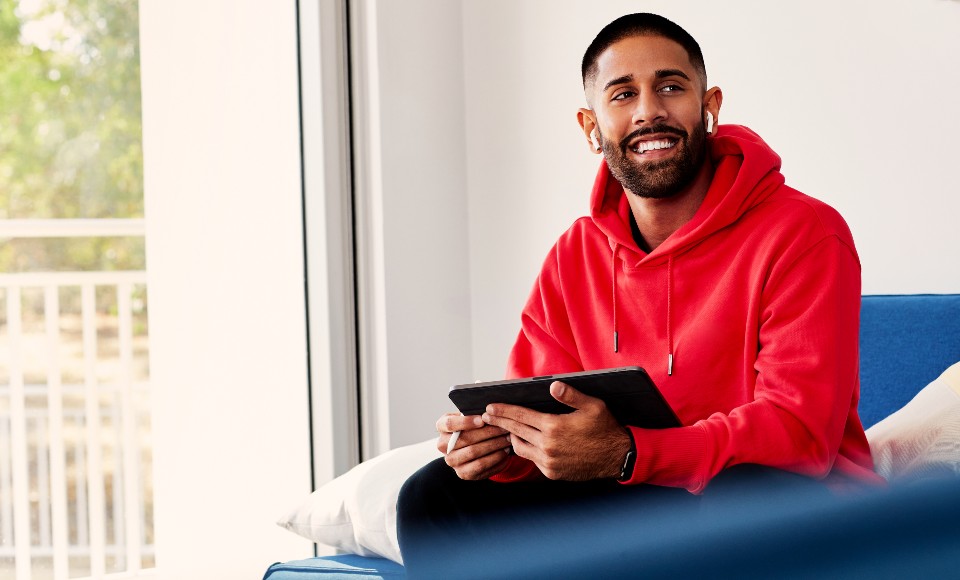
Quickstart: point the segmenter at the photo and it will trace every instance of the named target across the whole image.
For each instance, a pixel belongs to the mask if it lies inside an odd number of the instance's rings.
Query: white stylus
[[[462,431],[454,431],[448,443],[446,453],[448,454],[453,451]]]

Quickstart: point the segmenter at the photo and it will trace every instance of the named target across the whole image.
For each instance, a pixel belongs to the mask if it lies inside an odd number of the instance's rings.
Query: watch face
[[[635,461],[635,453],[633,450],[629,450],[626,456],[618,479],[621,481],[626,481],[631,477]]]

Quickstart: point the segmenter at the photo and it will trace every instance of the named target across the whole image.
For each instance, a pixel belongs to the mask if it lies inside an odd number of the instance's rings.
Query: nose
[[[632,122],[636,125],[650,124],[665,120],[668,114],[662,98],[656,91],[643,91],[636,100],[636,106],[633,112]]]

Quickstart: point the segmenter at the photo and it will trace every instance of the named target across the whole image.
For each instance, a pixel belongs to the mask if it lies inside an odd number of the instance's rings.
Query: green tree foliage
[[[3,219],[58,218],[122,218],[143,216],[143,179],[138,21],[137,0],[0,0],[0,232]],[[0,241],[0,272],[42,269],[108,269],[142,267],[142,240],[76,239]]]

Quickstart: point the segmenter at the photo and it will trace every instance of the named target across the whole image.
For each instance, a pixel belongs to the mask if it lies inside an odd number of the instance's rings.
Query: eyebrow
[[[654,74],[655,78],[660,79],[673,76],[677,76],[690,81],[690,77],[680,69],[658,69]],[[603,87],[602,92],[605,92],[609,89],[614,86],[631,82],[635,79],[632,74],[628,74],[613,79],[607,82]]]
[[[605,92],[612,87],[617,85],[624,84],[631,82],[634,78],[632,74],[628,74],[616,78],[611,80],[604,85],[602,92]]]
[[[661,69],[656,71],[655,77],[659,79],[674,76],[678,76],[686,80],[691,81],[690,77],[680,69]]]

